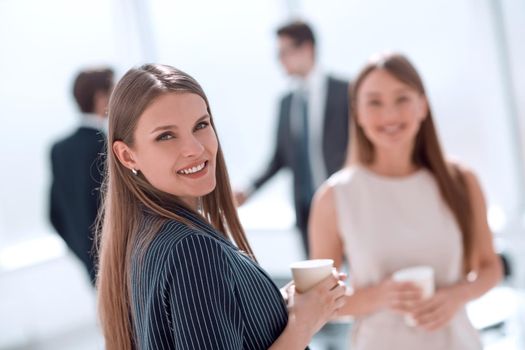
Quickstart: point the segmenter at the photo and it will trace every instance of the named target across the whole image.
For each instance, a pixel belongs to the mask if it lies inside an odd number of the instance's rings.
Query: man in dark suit
[[[240,206],[251,194],[269,180],[282,168],[289,168],[293,174],[294,201],[296,216],[296,223],[300,231],[305,252],[308,256],[307,227],[311,201],[314,192],[326,178],[342,167],[345,160],[348,139],[349,111],[349,83],[323,73],[316,64],[315,37],[310,27],[305,22],[293,22],[278,29],[279,59],[288,75],[295,79],[296,87],[283,97],[280,103],[279,120],[275,150],[268,166],[253,183],[252,187],[245,191],[236,193],[237,202]]]
[[[110,68],[84,70],[76,77],[73,88],[73,94],[81,113],[81,124],[72,134],[54,144],[51,151],[52,181],[50,197],[50,221],[57,232],[64,240],[73,253],[80,259],[89,274],[91,282],[95,284],[96,272],[95,266],[94,231],[94,226],[100,202],[100,190],[105,148],[106,110],[113,83],[113,72]]]

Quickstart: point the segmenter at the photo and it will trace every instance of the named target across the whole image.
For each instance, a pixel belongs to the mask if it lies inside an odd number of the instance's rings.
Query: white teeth
[[[197,166],[191,168],[185,169],[178,171],[179,173],[186,174],[186,175],[195,173],[202,170],[205,166],[205,162]]]
[[[383,130],[388,133],[394,133],[400,130],[401,129],[401,125],[399,124],[395,125],[392,125],[383,127]]]

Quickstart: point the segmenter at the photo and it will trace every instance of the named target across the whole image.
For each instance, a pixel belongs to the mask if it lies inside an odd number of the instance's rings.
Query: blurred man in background
[[[311,200],[316,189],[326,178],[341,168],[344,162],[348,137],[349,93],[349,83],[335,78],[323,72],[316,62],[316,42],[312,29],[304,22],[297,21],[285,25],[277,30],[279,53],[279,59],[286,72],[294,81],[294,88],[281,99],[275,149],[272,157],[267,167],[253,183],[249,189],[235,194],[238,204],[242,205],[250,195],[264,184],[283,168],[289,168],[293,174],[294,202],[296,217],[296,224],[301,234],[304,250],[308,256],[307,226]]]
[[[100,190],[104,159],[107,118],[106,111],[113,84],[113,71],[109,68],[98,68],[81,71],[76,77],[73,88],[73,95],[80,111],[80,125],[72,134],[54,144],[51,151],[52,181],[50,197],[50,217],[52,225],[71,250],[82,262],[89,274],[91,282],[95,283],[96,277],[94,239],[93,235],[95,222],[100,202]]]

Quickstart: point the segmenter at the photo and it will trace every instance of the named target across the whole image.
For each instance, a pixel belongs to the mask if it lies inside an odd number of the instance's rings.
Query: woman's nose
[[[201,155],[205,149],[203,145],[196,137],[192,135],[193,136],[188,136],[184,141],[182,145],[181,154],[185,157],[197,157]]]

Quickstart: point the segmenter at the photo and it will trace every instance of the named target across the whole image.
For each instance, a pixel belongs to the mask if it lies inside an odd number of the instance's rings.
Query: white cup
[[[392,279],[398,282],[411,282],[418,286],[422,291],[422,298],[427,299],[433,296],[435,289],[434,275],[434,271],[432,267],[428,266],[416,266],[397,271],[393,274]],[[415,326],[416,324],[415,320],[409,315],[405,315],[405,323],[410,326]]]
[[[290,265],[290,267],[295,285],[295,289],[299,292],[306,292],[324,279],[332,274],[334,260],[330,259],[314,259],[312,260],[307,260],[295,262]]]

